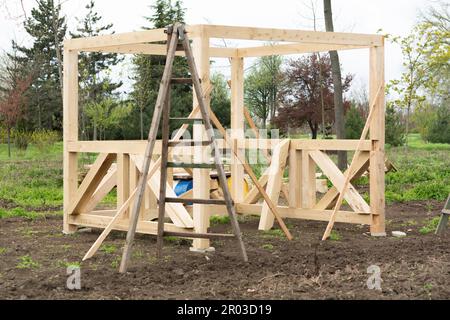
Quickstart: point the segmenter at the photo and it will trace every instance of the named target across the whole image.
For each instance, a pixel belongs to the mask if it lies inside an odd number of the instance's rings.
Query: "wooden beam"
[[[356,150],[358,144],[358,140],[316,140],[296,139],[292,139],[291,142],[291,148],[299,150],[314,150],[331,151],[335,151]],[[363,151],[371,151],[371,140],[365,140],[362,142],[361,149]]]
[[[316,165],[312,158],[310,157],[309,150],[302,150],[302,158],[301,162],[302,166],[302,171],[301,175],[302,179],[301,181],[302,197],[303,204],[302,205],[303,208],[309,208],[307,209],[313,208],[316,202]]]
[[[69,142],[78,140],[78,55],[76,51],[64,50],[64,55],[63,93],[63,141],[64,146],[63,157],[63,175],[64,199],[63,232],[67,234],[76,232],[77,226],[69,224],[70,206],[75,197],[78,185],[78,154],[70,151]]]
[[[339,195],[337,188],[334,185],[317,203],[313,208],[319,210],[323,210],[330,209],[334,205],[336,200]],[[370,152],[362,152],[356,161],[355,167],[355,171],[352,172],[351,178],[351,182],[360,177],[364,174],[369,166],[369,158]],[[344,173],[344,175],[348,175],[348,168]]]
[[[370,138],[372,141],[372,148],[370,156],[370,201],[372,216],[372,222],[370,231],[373,236],[386,236],[385,227],[385,92],[385,66],[384,45],[370,49],[370,66],[369,89],[369,99],[374,108],[373,112],[373,116],[370,122]]]
[[[117,168],[114,168],[108,172],[100,183],[98,187],[93,194],[84,207],[84,212],[87,213],[91,212],[104,197],[117,185]]]
[[[153,42],[163,41],[167,41],[167,36],[164,32],[164,29],[154,29],[152,30],[138,31],[126,33],[107,35],[102,35],[98,36],[81,38],[69,39],[64,41],[64,48],[68,50],[76,50],[81,51],[85,48],[94,49],[101,49],[105,47],[128,45]]]
[[[100,154],[88,172],[77,191],[73,201],[72,202],[69,209],[69,214],[77,214],[82,212],[86,212],[85,208],[84,208],[90,198],[108,171],[116,157],[116,154]]]
[[[311,157],[316,163],[322,171],[330,180],[333,184],[338,190],[342,190],[345,182],[345,177],[333,161],[325,154],[321,151],[310,151],[309,153]],[[346,188],[344,198],[352,209],[356,212],[361,212],[370,213],[370,206],[369,206],[351,183],[348,183],[347,190]]]
[[[283,175],[286,164],[288,154],[289,150],[290,140],[288,139],[280,142],[273,152],[272,161],[270,168],[269,174],[269,178],[267,183],[266,192],[272,202],[276,205],[278,204],[279,197],[283,181]],[[266,202],[265,202],[262,207],[260,223],[258,229],[261,230],[269,230],[273,227],[274,221],[274,216],[270,212],[269,208]]]
[[[278,206],[277,209],[282,217],[286,218],[307,220],[318,221],[329,221],[331,215],[332,215],[333,210],[320,210],[310,209],[292,208],[285,206]],[[371,219],[370,215],[364,214],[359,214],[354,212],[348,211],[339,211],[336,218],[336,222],[370,225],[371,223]],[[253,215],[257,216],[260,215],[262,208],[262,204],[236,204],[236,209],[239,214],[246,215]]]
[[[121,154],[117,154],[117,208],[121,207],[129,197],[130,193],[130,159],[129,154],[119,153]],[[124,217],[129,217],[129,212],[127,209],[124,213]]]
[[[245,136],[244,135],[244,63],[243,58],[232,58],[231,61],[231,127],[230,138],[237,143],[237,141],[243,140]],[[231,171],[231,180],[232,178],[231,194],[235,202],[242,202],[244,198],[244,170],[241,164],[232,156]],[[237,148],[237,151],[241,157],[245,157],[245,153],[241,149]]]
[[[292,143],[289,150],[289,196],[288,198],[289,206],[293,208],[298,208],[302,207],[302,190],[301,186],[302,180],[302,157],[301,152],[292,147]]]
[[[283,42],[298,42],[305,43],[347,45],[352,45],[365,46],[369,47],[382,45],[383,41],[383,36],[379,35],[373,35],[352,33],[324,32],[310,31],[287,29],[260,28],[232,26],[212,25],[202,25],[206,36],[213,38],[234,39],[253,40]]]
[[[297,54],[318,52],[329,51],[336,51],[358,49],[363,49],[368,47],[366,46],[355,45],[333,44],[323,44],[319,43],[313,44],[295,43],[293,44],[268,44],[263,46],[242,48],[237,49],[237,55],[240,57],[258,57],[276,55],[288,55]]]

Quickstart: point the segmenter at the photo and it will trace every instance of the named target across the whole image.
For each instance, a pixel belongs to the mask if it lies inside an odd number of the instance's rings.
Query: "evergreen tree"
[[[360,139],[362,131],[364,127],[365,123],[363,118],[361,115],[361,113],[355,105],[353,105],[348,111],[346,115],[345,126],[346,139]]]
[[[79,69],[80,75],[80,103],[81,131],[85,139],[89,139],[88,131],[92,128],[93,133],[97,132],[94,124],[89,123],[85,113],[85,108],[87,104],[98,104],[104,99],[111,97],[116,89],[121,88],[122,82],[114,83],[108,75],[112,67],[123,61],[123,57],[116,54],[95,52],[82,52],[80,55]],[[101,24],[102,17],[95,11],[95,4],[94,0],[90,0],[90,2],[86,5],[87,13],[82,19],[78,19],[79,25],[75,33],[70,33],[73,38],[90,37],[106,34],[112,34],[113,24]],[[94,141],[97,138],[94,133]]]
[[[17,59],[17,62],[25,68],[32,66],[34,78],[27,93],[28,97],[28,109],[25,117],[26,121],[23,126],[28,130],[41,128],[62,130],[62,44],[67,28],[65,18],[60,16],[61,8],[60,4],[55,4],[53,0],[36,0],[37,6],[31,10],[31,16],[25,21],[24,26],[27,33],[31,36],[33,43],[31,48],[21,46],[13,40],[13,49],[18,51],[18,56],[11,56],[12,59]]]
[[[130,115],[128,125],[124,132],[125,137],[131,139],[139,138],[144,139],[149,128],[159,88],[160,81],[163,73],[166,57],[160,56],[136,55],[133,60],[134,66],[134,81],[133,90],[131,96],[134,102],[138,107]],[[174,2],[170,0],[157,0],[155,4],[151,7],[153,14],[145,19],[150,23],[151,28],[163,28],[176,22],[184,22],[184,11],[181,0],[177,0]],[[178,85],[172,87],[171,112],[172,116],[187,116],[192,109],[192,94],[190,85]],[[189,77],[187,64],[183,57],[176,57],[174,64],[173,72],[176,77]],[[178,124],[171,123],[171,130],[174,130]]]
[[[395,108],[392,104],[388,104],[386,108],[386,120],[385,129],[386,143],[387,143],[393,146],[399,146],[404,145],[405,141],[406,141],[405,128],[404,124],[402,122],[401,115]]]

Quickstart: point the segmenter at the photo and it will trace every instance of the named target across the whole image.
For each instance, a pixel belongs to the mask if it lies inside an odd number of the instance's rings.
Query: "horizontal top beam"
[[[272,41],[279,42],[296,42],[314,44],[314,43],[323,44],[350,45],[356,45],[369,47],[376,46],[382,46],[384,37],[380,35],[361,34],[353,33],[327,32],[309,31],[289,29],[258,28],[252,27],[224,26],[214,25],[201,25],[204,35],[210,38],[239,39],[244,40]]]
[[[304,45],[311,45],[311,49],[302,49],[308,52],[320,51],[314,48],[314,44],[365,47],[382,46],[384,42],[383,36],[379,35],[374,35],[350,33],[306,31],[300,30],[245,27],[231,26],[207,25],[194,25],[185,27],[191,38],[199,37],[250,40],[300,43]],[[149,49],[157,49],[156,47],[152,47],[145,48],[139,45],[146,44],[153,42],[165,41],[168,38],[163,29],[153,29],[119,34],[105,35],[83,38],[68,39],[64,41],[64,48],[67,50],[90,51],[97,51],[107,52],[108,48],[117,51],[125,50],[125,53],[135,53],[136,50],[147,50],[148,54],[157,54]],[[222,50],[221,51],[211,48],[212,53],[217,54],[217,56],[234,56],[236,49]],[[283,54],[290,54],[292,51],[285,51],[290,47],[282,47],[281,52],[289,52]],[[123,49],[122,46],[129,47],[132,45],[138,45],[133,49]],[[242,52],[248,51],[249,48],[238,49]],[[252,56],[248,52],[244,56]],[[285,46],[292,46],[292,44],[285,44]],[[159,48],[156,52],[162,52]],[[299,53],[295,51],[291,53]]]

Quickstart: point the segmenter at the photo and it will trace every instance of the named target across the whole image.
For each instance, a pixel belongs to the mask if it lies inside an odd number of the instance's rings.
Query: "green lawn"
[[[33,218],[48,213],[58,214],[62,213],[63,191],[62,168],[62,143],[58,142],[46,150],[39,150],[31,144],[26,151],[19,151],[13,148],[12,157],[8,158],[6,145],[0,143],[0,217],[11,216],[24,216]],[[444,201],[450,192],[450,144],[430,144],[423,142],[418,134],[410,134],[409,139],[409,147],[387,147],[387,156],[397,167],[399,171],[386,174],[386,198],[388,202],[399,201],[427,200],[432,199]],[[102,203],[109,204],[115,204],[115,194],[113,191]],[[368,184],[368,178],[362,178],[357,182],[361,185]]]

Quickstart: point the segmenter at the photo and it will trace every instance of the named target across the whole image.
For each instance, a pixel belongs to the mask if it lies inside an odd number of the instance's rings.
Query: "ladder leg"
[[[223,191],[228,213],[231,221],[234,233],[238,241],[242,256],[246,263],[248,259],[246,251],[242,238],[242,235],[239,226],[235,209],[228,187],[225,174],[221,160],[221,156],[214,133],[204,99],[203,93],[194,59],[192,53],[189,42],[184,32],[184,26],[180,26],[178,32],[185,51],[188,64],[193,80],[194,89],[197,96],[202,116],[204,120],[208,139],[211,143],[214,150],[214,158],[219,179],[219,181]]]
[[[166,98],[166,102],[163,110],[162,123],[162,144],[161,161],[160,184],[159,204],[158,215],[158,223],[157,246],[157,257],[158,259],[162,258],[162,251],[164,231],[164,222],[166,202],[167,169],[168,156],[169,128],[170,101],[170,93],[171,91],[169,87],[168,93]]]

